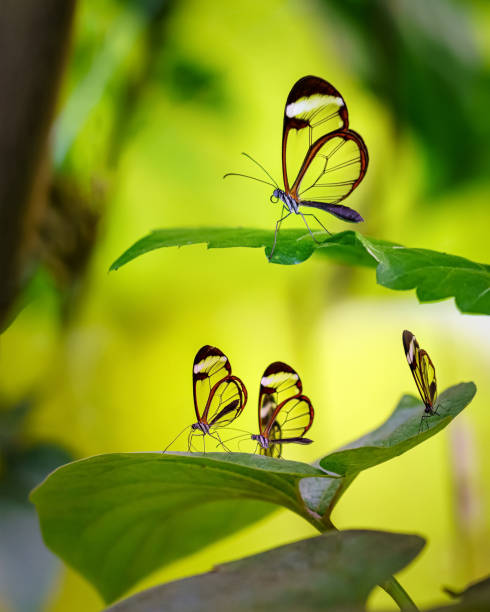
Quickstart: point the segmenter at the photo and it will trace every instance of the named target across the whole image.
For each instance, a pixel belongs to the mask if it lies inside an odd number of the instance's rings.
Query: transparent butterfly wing
[[[274,416],[278,405],[291,398],[301,394],[302,388],[302,384],[299,376],[293,368],[283,362],[273,362],[265,370],[260,382],[258,414],[260,433],[263,434],[266,430],[270,430],[275,417]]]
[[[217,383],[210,393],[207,404],[204,411],[203,416],[211,427],[215,429],[228,425],[240,415],[244,408],[247,401],[247,392],[244,384],[238,377],[230,375]]]
[[[424,392],[424,404],[431,409],[433,409],[437,396],[437,384],[435,370],[434,366],[429,356],[425,350],[421,349],[419,355],[419,360],[421,376]]]
[[[311,149],[305,164],[301,169],[291,190],[293,195],[302,205],[323,208],[322,203],[332,205],[337,204],[343,200],[359,185],[367,170],[368,158],[367,149],[361,136],[352,130],[344,130],[323,136]]]
[[[421,349],[414,335],[409,330],[404,330],[402,337],[405,352],[407,360],[420,395],[428,411],[432,412],[437,396],[437,386],[435,368],[429,356],[425,350]]]
[[[283,441],[290,439],[294,439],[303,437],[312,425],[314,417],[314,410],[310,400],[306,395],[300,395],[288,399],[277,406],[275,412],[272,417],[272,423],[277,423],[281,429]]]
[[[348,129],[348,111],[342,96],[338,90],[325,80],[312,76],[306,76],[295,83],[288,96],[285,106],[283,128],[282,153],[283,177],[286,191],[288,191],[299,173],[307,154],[314,142],[326,134],[342,129]]]
[[[233,421],[241,412],[245,406],[247,399],[247,392],[243,383],[238,377],[232,376],[231,364],[225,354],[216,347],[205,345],[197,352],[193,366],[193,390],[195,411],[198,421],[206,422],[215,427],[221,427]]]

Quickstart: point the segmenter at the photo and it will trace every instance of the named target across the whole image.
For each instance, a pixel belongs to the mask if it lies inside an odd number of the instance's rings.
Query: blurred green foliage
[[[424,0],[397,0],[393,2],[378,0],[367,2],[360,0],[324,0],[327,16],[335,16],[340,27],[335,36],[343,42],[343,51],[351,68],[355,70],[366,86],[390,108],[396,133],[405,128],[413,130],[423,150],[425,166],[424,177],[431,194],[454,188],[464,181],[486,178],[488,174],[489,153],[487,144],[490,134],[489,122],[481,119],[490,103],[490,71],[477,46],[470,10],[471,3],[459,1],[435,0],[428,3]]]
[[[485,574],[490,560],[490,458],[486,445],[490,434],[489,403],[490,327],[485,317],[459,315],[450,304],[419,305],[415,299],[374,285],[372,271],[348,268],[317,258],[295,267],[270,266],[259,249],[207,250],[200,246],[156,252],[109,276],[108,266],[127,246],[156,227],[215,226],[273,228],[278,212],[269,202],[269,192],[252,181],[223,182],[224,172],[247,170],[238,153],[247,150],[279,178],[283,104],[293,82],[304,74],[316,74],[332,82],[344,94],[353,124],[367,142],[371,161],[366,179],[348,201],[366,219],[362,234],[398,243],[458,254],[473,261],[488,262],[488,137],[490,126],[488,83],[490,10],[487,2],[408,2],[296,2],[274,1],[161,3],[107,0],[81,1],[55,131],[53,180],[74,185],[87,210],[97,213],[97,232],[81,266],[60,281],[54,270],[68,270],[61,255],[46,257],[29,288],[31,301],[2,337],[0,364],[2,393],[9,405],[34,390],[37,403],[25,426],[31,440],[55,442],[83,457],[97,453],[160,450],[192,419],[191,365],[196,350],[205,343],[217,345],[231,358],[233,369],[249,386],[250,396],[240,427],[256,429],[255,401],[261,373],[268,363],[281,358],[299,371],[317,411],[312,437],[333,448],[375,427],[402,392],[415,390],[401,347],[400,330],[410,328],[431,354],[442,389],[453,380],[475,380],[480,392],[469,410],[444,433],[416,451],[363,474],[335,511],[335,525],[359,527],[359,507],[363,507],[363,527],[426,534],[430,543],[422,559],[402,574],[401,582],[421,605],[444,600],[439,584],[465,584]],[[281,512],[150,577],[143,587],[207,570],[213,565],[313,534],[295,515]],[[46,598],[46,610],[97,611],[101,602],[74,572],[63,568],[57,585]],[[287,458],[311,461],[319,454],[314,445],[288,450]],[[393,604],[378,593],[370,605],[387,609]],[[346,228],[335,219],[327,223],[333,233]],[[61,307],[74,286],[72,308]],[[1,603],[9,611],[8,596],[0,595]],[[404,481],[403,493],[392,483]]]

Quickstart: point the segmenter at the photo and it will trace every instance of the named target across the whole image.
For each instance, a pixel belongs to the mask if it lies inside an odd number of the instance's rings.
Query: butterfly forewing
[[[311,146],[319,137],[336,130],[348,128],[348,114],[346,105],[340,93],[331,84],[324,80],[313,76],[306,76],[295,83],[288,96],[285,107],[283,131],[283,174],[285,189],[289,192],[289,187],[297,176],[307,153]]]
[[[282,362],[274,362],[267,367],[261,379],[259,394],[259,421],[261,434],[271,426],[273,421],[273,416],[278,405],[291,398],[301,394],[302,388],[302,384],[299,376],[294,369],[290,366]]]
[[[204,413],[213,387],[222,380],[231,374],[231,366],[228,359],[219,348],[208,345],[204,345],[197,353],[194,360],[193,369],[193,388],[195,409],[198,420],[200,420]]]

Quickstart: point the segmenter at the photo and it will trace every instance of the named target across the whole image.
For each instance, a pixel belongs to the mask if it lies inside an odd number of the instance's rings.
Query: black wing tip
[[[413,339],[414,340],[416,341],[415,335],[410,331],[405,329],[402,333],[402,339],[404,347],[406,352],[408,352],[409,346]]]
[[[297,372],[289,365],[284,362],[280,361],[275,361],[268,365],[265,370],[263,376],[265,376],[282,372],[292,373],[297,375]]]
[[[196,354],[194,362],[197,362],[211,355],[224,356],[224,353],[218,348],[214,346],[210,345],[205,345],[200,348]]]

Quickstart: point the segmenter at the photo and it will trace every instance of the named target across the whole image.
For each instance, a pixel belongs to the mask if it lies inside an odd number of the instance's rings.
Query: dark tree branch
[[[4,323],[22,282],[36,217],[40,216],[36,208],[44,205],[49,173],[49,164],[46,159],[48,136],[54,113],[59,86],[65,62],[76,0],[3,0],[0,9],[0,254],[0,327]]]

